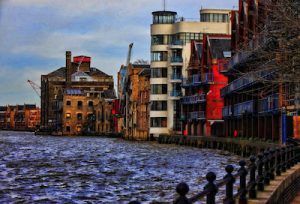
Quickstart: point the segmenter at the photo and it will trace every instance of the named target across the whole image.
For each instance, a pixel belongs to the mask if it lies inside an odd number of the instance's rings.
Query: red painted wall
[[[83,56],[76,56],[74,57],[73,58],[73,62],[78,63],[81,61],[84,62],[91,62],[91,57]]]
[[[218,63],[213,65],[212,68],[214,79],[214,83],[210,85],[208,94],[207,95],[207,99],[206,112],[207,120],[218,119],[222,119],[222,109],[224,106],[224,101],[222,97],[220,95],[220,89],[224,87],[228,83],[228,79],[224,75],[219,73],[219,63],[223,63],[223,60],[219,60]]]

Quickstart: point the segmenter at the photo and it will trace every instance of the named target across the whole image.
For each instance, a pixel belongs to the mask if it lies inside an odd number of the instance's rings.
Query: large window
[[[204,22],[227,22],[229,21],[228,14],[221,14],[213,13],[215,14],[211,13],[203,13],[205,14],[201,14],[201,21]]]
[[[152,52],[151,55],[151,61],[166,61],[168,60],[168,56],[167,51],[161,51],[157,52]]]
[[[167,101],[152,101],[151,104],[151,110],[154,111],[163,111],[167,110]]]
[[[175,15],[153,15],[153,24],[171,24],[175,22]]]
[[[166,78],[167,76],[167,68],[151,68],[151,78]]]
[[[167,118],[163,117],[156,117],[154,118],[150,118],[150,123],[151,127],[167,127]]]
[[[152,84],[151,87],[151,94],[167,94],[167,84]]]

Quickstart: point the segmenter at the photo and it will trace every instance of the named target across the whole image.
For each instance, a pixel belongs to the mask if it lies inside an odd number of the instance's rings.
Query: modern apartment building
[[[200,9],[200,18],[196,21],[188,21],[183,18],[178,18],[176,12],[170,11],[157,11],[152,13],[153,19],[151,26],[151,75],[150,84],[151,88],[150,99],[151,106],[150,111],[150,128],[149,132],[151,137],[157,137],[161,134],[175,134],[181,132],[182,126],[180,119],[181,113],[181,106],[180,99],[184,90],[182,88],[182,78],[187,76],[187,69],[191,52],[191,40],[202,40],[203,34],[207,33],[226,34],[231,34],[231,25],[229,22],[231,10],[205,9]]]

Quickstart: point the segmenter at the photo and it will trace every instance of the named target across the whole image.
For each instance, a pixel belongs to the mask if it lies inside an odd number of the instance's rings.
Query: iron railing
[[[213,172],[207,172],[206,177],[207,182],[202,191],[189,198],[187,196],[189,189],[188,184],[183,182],[178,184],[176,187],[176,191],[179,196],[173,203],[176,204],[189,204],[197,202],[205,198],[207,204],[215,204],[218,191],[221,187],[225,186],[225,196],[222,203],[229,204],[234,203],[247,204],[250,199],[257,199],[257,191],[264,192],[265,186],[270,185],[270,182],[295,165],[300,161],[300,148],[296,145],[287,145],[283,147],[269,148],[263,151],[256,156],[252,155],[249,159],[249,163],[243,160],[239,161],[239,167],[236,172],[233,165],[228,165],[225,167],[226,175],[220,180],[216,181],[216,174]],[[237,179],[239,182],[236,194],[234,190],[234,185]],[[138,200],[129,202],[132,203],[139,204]]]
[[[190,96],[186,96],[182,97],[182,104],[195,104],[203,102],[207,101],[206,100],[206,95],[204,94],[197,94]]]
[[[234,113],[233,111],[234,116],[242,116],[244,114],[250,114],[254,113],[255,109],[254,104],[254,100],[251,100],[247,101],[240,103],[234,105]]]

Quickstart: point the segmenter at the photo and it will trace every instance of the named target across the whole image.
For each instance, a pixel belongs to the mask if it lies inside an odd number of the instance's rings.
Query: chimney
[[[68,89],[71,85],[71,72],[72,74],[71,68],[72,64],[71,63],[71,51],[66,51],[66,85]]]

